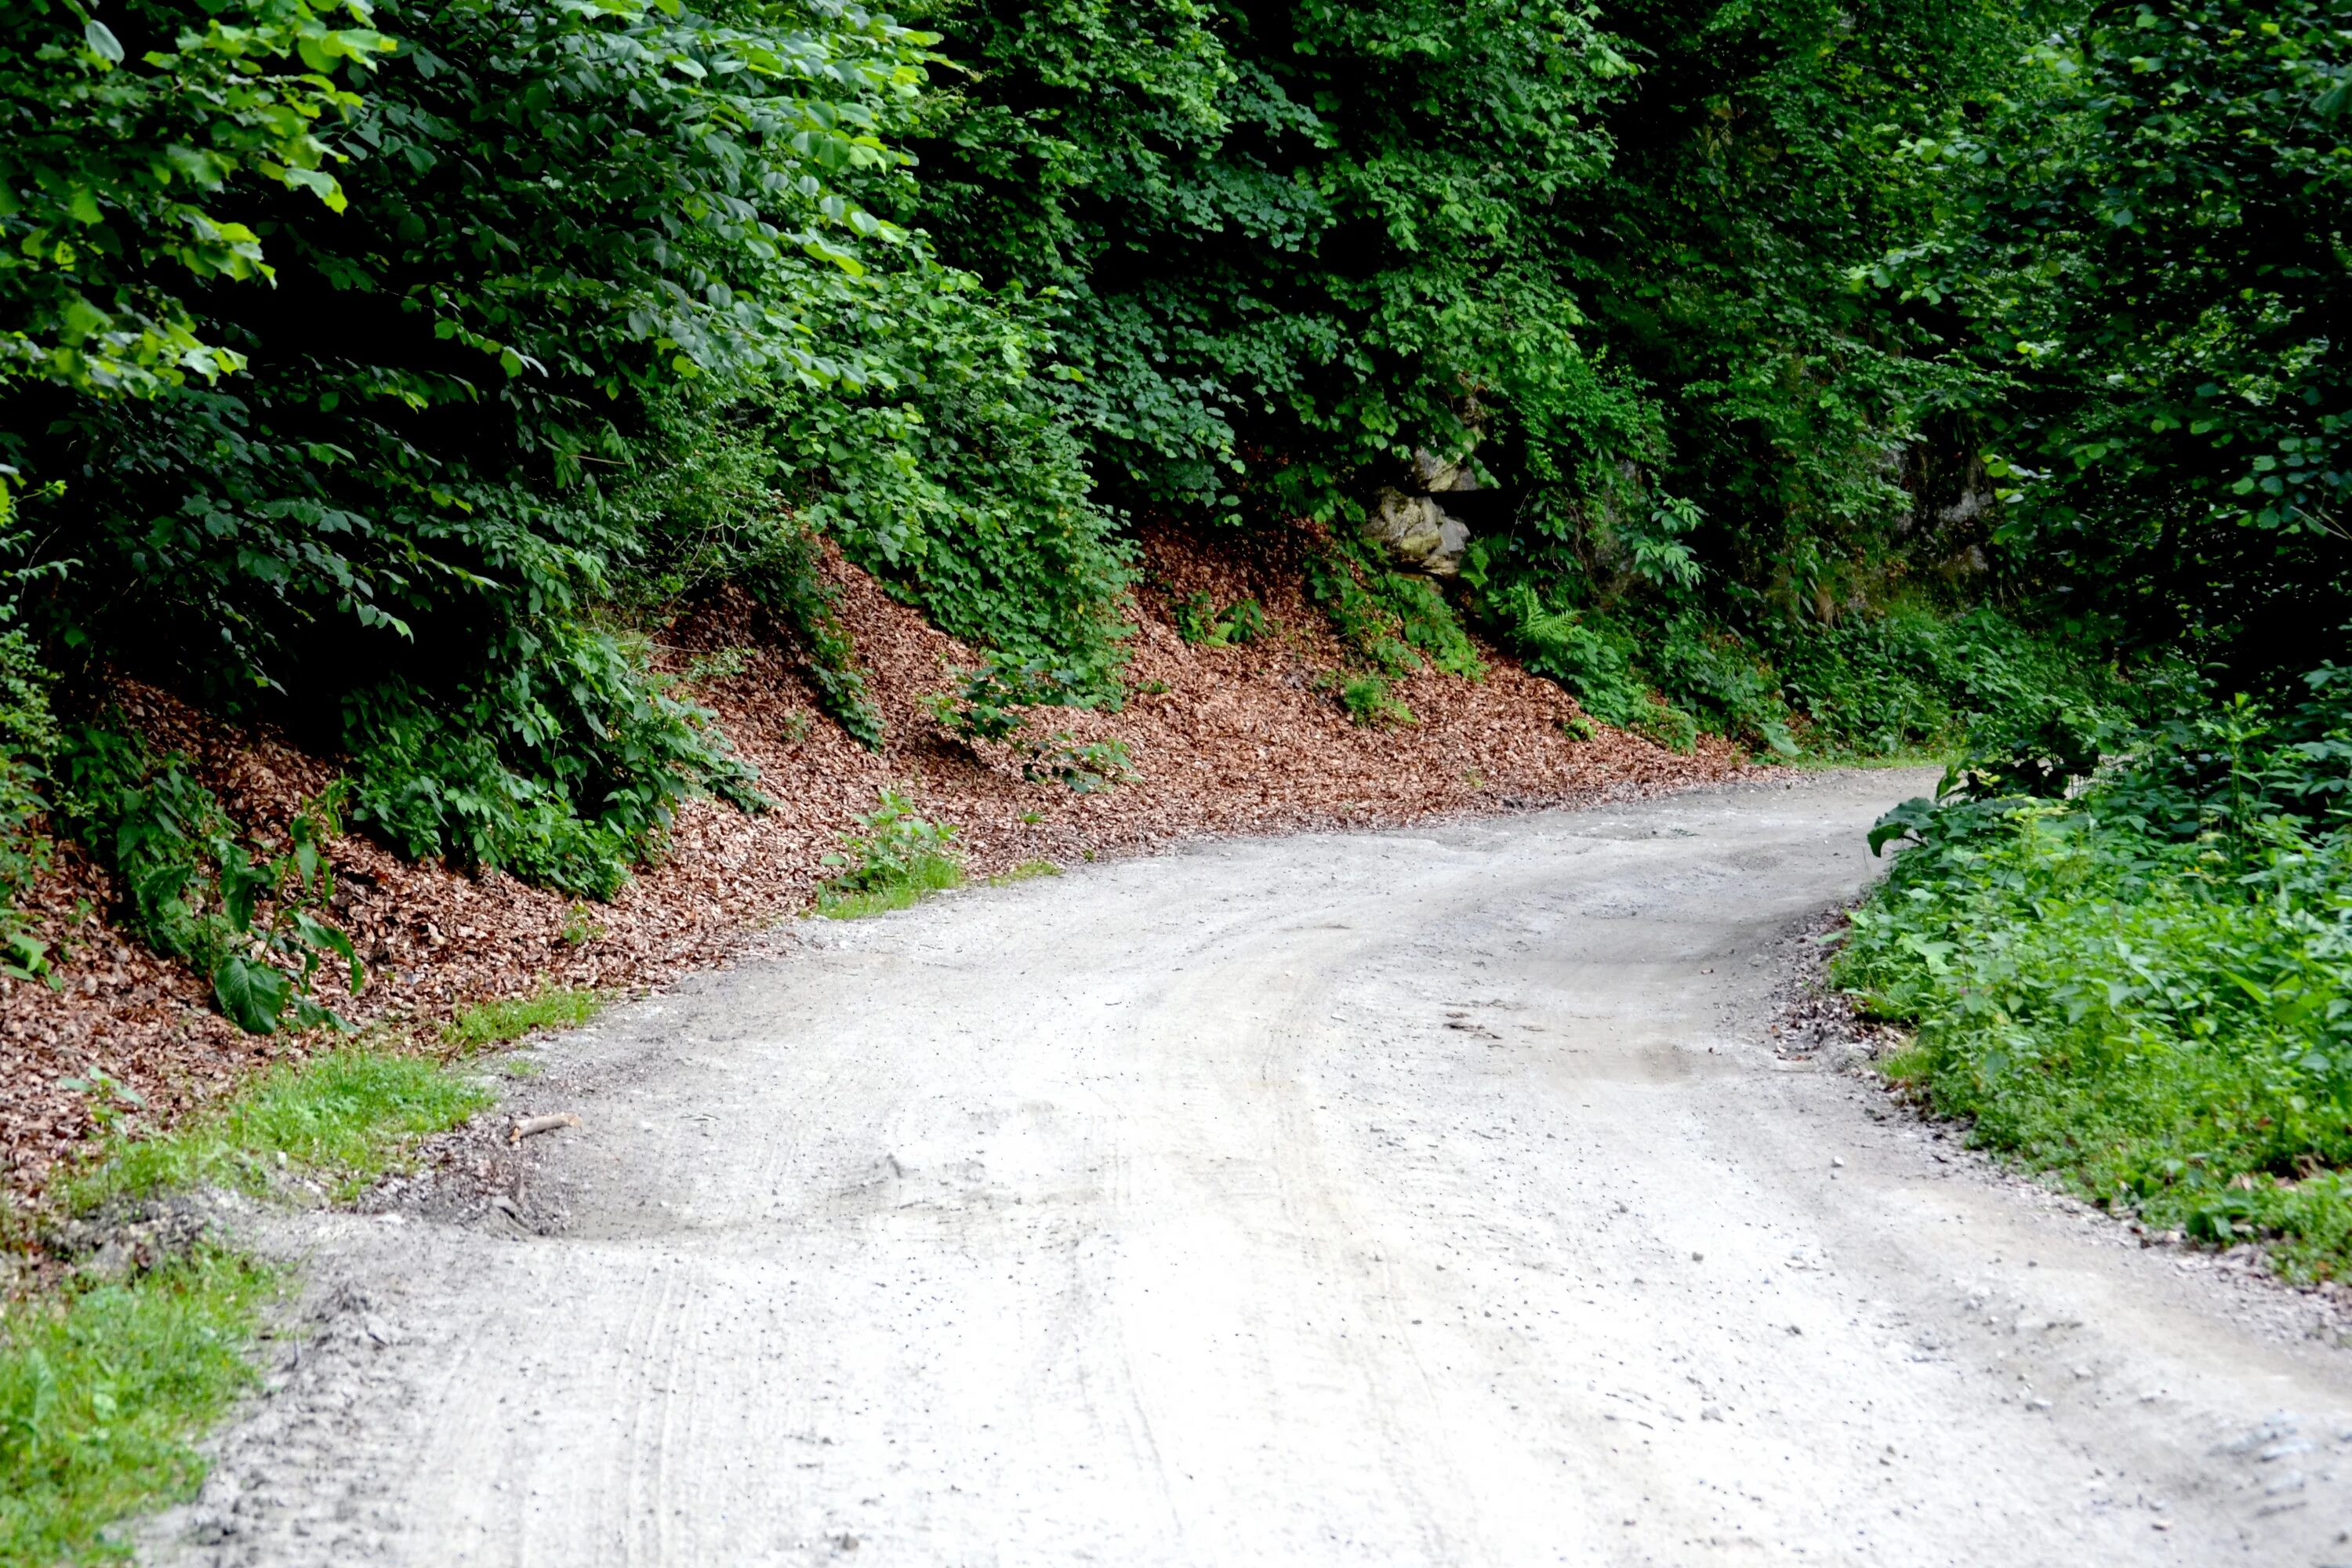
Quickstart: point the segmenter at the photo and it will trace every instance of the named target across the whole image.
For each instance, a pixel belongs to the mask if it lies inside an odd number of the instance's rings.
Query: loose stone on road
[[[1887,1564],[2351,1563],[2352,1384],[2341,1351],[2249,1320],[2224,1282],[1995,1176],[1847,1074],[1778,1058],[1766,1037],[1791,930],[1874,875],[1863,832],[1919,777],[1855,773],[1742,785],[1634,805],[1377,833],[1223,841],[810,931],[797,952],[696,981],[552,1043],[520,1108],[583,1119],[526,1147],[536,1164],[522,1200],[468,1221],[341,1214],[268,1222],[271,1245],[305,1257],[313,1332],[219,1449],[206,1494],[150,1532],[150,1557],[194,1563],[1144,1565],[1848,1563]]]

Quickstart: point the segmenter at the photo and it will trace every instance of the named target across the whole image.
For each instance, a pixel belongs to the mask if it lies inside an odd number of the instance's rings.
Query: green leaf
[[[293,987],[289,977],[274,967],[237,953],[222,957],[213,974],[215,994],[223,1013],[248,1033],[265,1035],[275,1033]]]

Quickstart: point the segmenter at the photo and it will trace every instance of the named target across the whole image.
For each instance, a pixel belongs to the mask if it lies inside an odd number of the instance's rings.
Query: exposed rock
[[[1384,488],[1365,527],[1366,537],[1384,546],[1402,568],[1445,577],[1456,574],[1470,535],[1466,525],[1447,512],[1433,496],[1410,494],[1392,488]]]
[[[1480,489],[1467,454],[1448,462],[1424,448],[1416,448],[1411,467],[1412,488],[1382,487],[1365,525],[1364,537],[1385,547],[1398,567],[1438,576],[1455,575],[1470,536],[1468,524],[1438,498],[1467,494]]]

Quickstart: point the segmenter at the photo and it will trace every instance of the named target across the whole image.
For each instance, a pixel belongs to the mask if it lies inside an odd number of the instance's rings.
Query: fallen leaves
[[[974,875],[1138,853],[1206,835],[1391,826],[1435,816],[1517,810],[1649,794],[1723,777],[1745,766],[1735,749],[1711,741],[1687,757],[1599,725],[1581,742],[1562,727],[1581,713],[1567,694],[1489,649],[1483,682],[1424,673],[1396,683],[1417,722],[1381,731],[1356,728],[1318,685],[1343,652],[1301,587],[1305,533],[1209,537],[1148,530],[1129,679],[1138,694],[1118,713],[1055,710],[1045,725],[1084,743],[1115,738],[1127,744],[1140,780],[1093,795],[1022,778],[1019,762],[942,735],[922,701],[976,656],[838,559],[829,564],[891,740],[877,755],[815,715],[814,699],[748,601],[721,596],[662,633],[662,662],[681,673],[699,656],[716,673],[696,690],[761,776],[772,809],[750,816],[707,800],[682,809],[661,852],[610,905],[588,907],[494,871],[476,879],[437,865],[410,865],[362,836],[334,843],[335,911],[371,968],[359,998],[325,998],[356,1021],[436,1026],[464,1005],[561,986],[606,989],[650,985],[725,959],[810,903],[824,855],[885,785],[910,787],[926,814],[954,824]],[[113,895],[104,874],[67,847],[35,899],[40,933],[62,952],[63,990],[16,983],[0,988],[0,1125],[8,1188],[31,1197],[94,1130],[86,1100],[59,1080],[100,1071],[143,1097],[142,1124],[168,1125],[274,1061],[325,1047],[329,1034],[245,1036],[211,1009],[205,983],[141,947],[106,921]],[[152,687],[122,681],[115,697],[160,748],[185,750],[235,818],[266,838],[333,779],[337,765],[270,733],[229,727]],[[1275,622],[1265,637],[1235,647],[1191,647],[1175,634],[1170,605],[1200,592],[1223,606],[1253,597]]]

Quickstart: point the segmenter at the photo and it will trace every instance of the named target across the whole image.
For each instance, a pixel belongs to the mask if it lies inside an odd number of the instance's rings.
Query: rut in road
[[[217,1564],[1428,1564],[1855,1563],[1877,1564],[2318,1563],[2343,1560],[2352,1392],[2340,1352],[2244,1321],[2215,1279],[1988,1173],[1849,1076],[1779,1062],[1763,1035],[1789,931],[1874,874],[1862,834],[1917,777],[1862,773],[1738,786],[1634,805],[1392,832],[1215,843],[810,931],[805,947],[627,1008],[550,1047],[526,1109],[578,1111],[585,1125],[551,1136],[528,1195],[545,1236],[493,1209],[473,1223],[341,1215],[285,1222],[273,1245],[306,1252],[316,1331],[235,1431],[201,1502],[157,1523],[151,1557]]]

